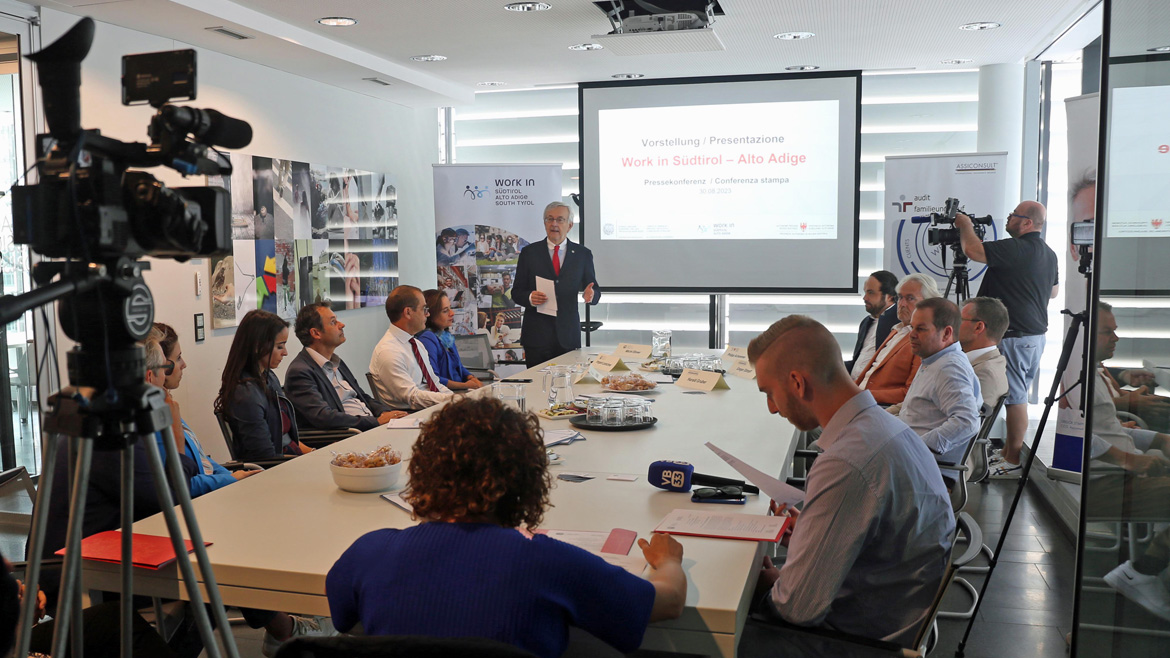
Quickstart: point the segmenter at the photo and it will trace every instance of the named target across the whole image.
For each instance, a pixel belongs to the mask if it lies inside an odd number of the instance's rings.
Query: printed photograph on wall
[[[513,348],[492,350],[497,363],[502,365],[507,364],[524,364],[524,351],[522,347],[517,347]]]
[[[357,253],[349,251],[349,241],[343,240],[329,240],[327,256],[329,284],[329,298],[335,311],[360,308],[361,284],[361,274],[360,259]]]
[[[296,260],[296,279],[298,303],[297,309],[315,302],[313,291],[313,263],[312,240],[296,240],[294,244]]]
[[[211,329],[217,329],[236,326],[235,299],[234,256],[229,254],[225,256],[211,257],[210,264],[209,290],[211,301]]]
[[[473,225],[443,228],[438,234],[436,240],[436,259],[438,265],[471,266],[476,265],[475,246],[471,238],[474,229]]]
[[[373,234],[374,218],[373,220],[374,200],[373,176],[370,172],[358,171],[354,177],[354,183],[355,189],[351,196],[356,202],[358,215],[358,235],[360,240],[372,240]]]
[[[517,307],[511,296],[516,266],[501,265],[477,266],[479,288],[477,289],[478,305],[484,309],[509,309]]]
[[[331,201],[340,189],[340,181],[332,178],[330,174],[330,168],[322,164],[310,164],[311,185],[309,199],[312,212],[311,219],[311,239],[323,239],[329,237],[329,228],[333,214],[341,212]],[[337,184],[337,192],[332,188]],[[337,223],[341,221],[338,216]]]
[[[257,273],[256,288],[256,294],[259,308],[273,313],[277,313],[277,275],[275,255],[275,240],[255,240],[254,244],[255,260]]]
[[[255,239],[254,219],[255,217],[251,163],[251,156],[243,153],[235,153],[230,156],[233,169],[229,184],[230,188],[232,223],[232,240],[246,240]]]
[[[492,309],[489,313],[490,319],[488,327],[489,341],[493,348],[504,349],[521,347],[521,331],[522,311],[520,307],[509,309]]]
[[[469,283],[467,268],[449,266],[437,268],[437,278],[440,290],[447,294],[453,308],[466,308],[474,304],[474,296]]]
[[[275,191],[273,196],[275,223],[274,237],[278,240],[292,240],[294,236],[294,215],[296,207],[292,187],[292,161],[285,159],[272,158],[272,174],[275,187]]]
[[[471,335],[475,334],[476,312],[473,308],[462,308],[460,309],[453,309],[454,317],[453,323],[450,329],[451,333],[457,335]]]
[[[475,246],[477,263],[481,265],[504,264],[517,264],[519,252],[530,243],[514,233],[495,227],[480,225],[475,225]]]
[[[234,297],[234,306],[237,319],[241,318],[250,310],[258,308],[256,259],[255,254],[255,240],[237,240],[233,242],[234,266],[234,280],[235,284]]]
[[[255,240],[273,240],[275,235],[273,170],[273,159],[268,157],[252,156],[252,182]]]
[[[397,240],[397,199],[395,186],[389,183],[389,177],[383,174],[375,173],[372,176],[372,189],[374,193],[374,199],[372,211],[373,223],[372,234],[375,239],[390,239]]]
[[[295,239],[311,239],[312,235],[312,212],[313,184],[308,163],[292,161],[290,168],[290,176],[293,204],[293,235]]]
[[[297,265],[294,244],[292,240],[277,240],[275,244],[276,290],[276,300],[277,314],[286,319],[294,320],[298,309],[297,286]]]
[[[364,251],[358,255],[362,257],[363,285],[362,306],[383,306],[391,290],[398,285],[398,264],[397,241],[375,239],[369,243],[369,251]]]

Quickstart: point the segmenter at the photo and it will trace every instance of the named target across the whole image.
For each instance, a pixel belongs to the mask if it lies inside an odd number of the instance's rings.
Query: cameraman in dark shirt
[[[1023,201],[1007,217],[1006,230],[1011,238],[985,243],[977,236],[970,217],[960,212],[955,219],[963,251],[970,260],[984,263],[988,266],[978,295],[1000,299],[1008,309],[1010,325],[998,348],[1006,358],[1009,390],[1006,402],[1007,418],[1007,434],[1002,452],[993,456],[991,477],[995,479],[1016,479],[1021,475],[1020,454],[1028,424],[1027,406],[1030,389],[1039,372],[1039,364],[1047,329],[1047,305],[1058,293],[1058,263],[1056,253],[1045,244],[1041,235],[1046,215],[1044,205],[1034,201]]]

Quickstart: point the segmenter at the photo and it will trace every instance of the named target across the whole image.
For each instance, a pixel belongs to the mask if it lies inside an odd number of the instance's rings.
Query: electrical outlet
[[[204,314],[200,313],[194,315],[194,326],[195,342],[202,342],[205,338],[205,331]]]

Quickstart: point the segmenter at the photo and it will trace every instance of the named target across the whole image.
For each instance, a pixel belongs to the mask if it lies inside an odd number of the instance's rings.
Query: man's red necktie
[[[410,341],[415,358],[421,370],[429,391],[434,392],[438,392],[438,388],[432,379],[422,358],[416,339],[412,337]]]
[[[553,263],[554,274],[559,277],[560,268],[559,249],[559,245],[555,245],[552,259]]]

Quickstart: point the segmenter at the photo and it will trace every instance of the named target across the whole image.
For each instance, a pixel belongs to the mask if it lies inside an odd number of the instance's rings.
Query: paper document
[[[546,530],[542,529],[535,532],[573,545],[590,552],[625,555],[629,553],[637,536],[636,532],[619,528],[615,528],[608,532],[602,531]]]
[[[660,384],[673,384],[675,379],[670,375],[659,373],[648,373],[643,375],[643,377],[650,381]]]
[[[384,427],[391,429],[406,429],[419,428],[422,419],[418,417],[408,416],[400,418],[393,419],[384,424]]]
[[[742,540],[775,542],[779,541],[791,519],[785,516],[766,516],[736,513],[702,511],[689,509],[676,509],[666,516],[654,531],[669,534]]]
[[[586,438],[576,430],[546,430],[544,433],[544,441],[545,447],[550,447],[558,445],[566,445]]]
[[[401,491],[381,495],[381,497],[391,503],[400,508],[408,513],[413,513],[413,507],[401,497]]]
[[[624,555],[611,553],[591,552],[605,560],[608,563],[619,567],[636,576],[641,577],[646,568],[647,564],[641,549],[632,552],[628,555]]]
[[[551,280],[536,275],[536,291],[544,293],[547,297],[547,301],[535,307],[539,313],[554,316],[557,314],[557,304],[555,286],[555,282]]]
[[[804,492],[760,471],[708,442],[704,445],[714,452],[752,484],[756,485],[762,492],[780,504],[786,504],[791,507],[803,501]]]

